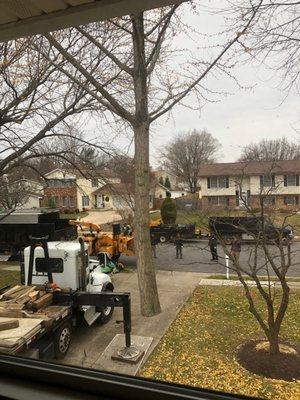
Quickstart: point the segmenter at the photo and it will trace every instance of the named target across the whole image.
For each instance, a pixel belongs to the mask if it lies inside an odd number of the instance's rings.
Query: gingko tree
[[[142,314],[149,317],[160,312],[160,306],[150,243],[149,224],[149,192],[150,186],[149,139],[153,124],[168,114],[178,104],[183,104],[187,96],[192,93],[201,101],[205,101],[207,92],[204,82],[212,70],[226,74],[232,66],[229,53],[236,45],[239,37],[246,32],[256,13],[255,9],[239,34],[224,37],[224,43],[220,43],[214,55],[207,59],[191,58],[190,52],[176,48],[174,37],[188,31],[189,27],[184,23],[181,10],[190,4],[171,6],[148,12],[141,12],[99,23],[94,23],[84,27],[80,26],[73,29],[67,35],[55,33],[45,35],[46,40],[36,47],[43,56],[74,82],[82,87],[92,98],[97,100],[99,108],[106,109],[105,117],[110,125],[121,124],[124,130],[130,131],[134,140],[135,192],[135,210],[134,217],[135,243],[137,258],[137,268]],[[64,59],[68,65],[61,66],[57,61]],[[181,51],[181,61],[176,63],[176,58]],[[101,67],[101,59],[105,56],[105,65]]]

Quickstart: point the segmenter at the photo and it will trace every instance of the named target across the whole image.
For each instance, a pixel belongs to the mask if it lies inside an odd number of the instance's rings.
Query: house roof
[[[113,195],[113,194],[120,195],[133,195],[134,193],[134,188],[131,184],[120,182],[122,183],[115,183],[107,184],[96,190],[91,194],[96,195],[108,195],[106,194]]]
[[[87,179],[100,178],[106,179],[113,178],[118,178],[116,174],[112,171],[110,169],[101,167],[89,168],[84,167],[77,170],[73,168],[68,167],[66,168],[57,168],[43,175],[47,178],[47,177],[55,172],[60,172],[67,175],[65,179],[85,178],[86,177]]]
[[[179,178],[176,175],[162,168],[160,169],[158,169],[153,171],[156,177],[160,177],[162,173],[163,174],[166,174],[170,176],[172,176],[176,178]]]
[[[300,173],[300,160],[287,160],[283,161],[271,161],[249,162],[224,163],[206,164],[201,166],[199,176],[205,177],[212,176],[223,176],[252,175],[259,175],[268,173],[281,174],[296,174]]]
[[[51,31],[108,19],[119,16],[176,3],[181,2],[181,0],[109,0],[111,1],[103,0],[6,0],[0,2],[0,42],[30,35],[45,33]]]

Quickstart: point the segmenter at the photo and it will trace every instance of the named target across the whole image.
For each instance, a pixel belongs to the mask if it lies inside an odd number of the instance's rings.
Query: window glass
[[[35,261],[35,267],[36,271],[42,273],[47,273],[49,266],[52,273],[63,273],[64,270],[63,265],[63,260],[60,258],[51,258],[47,261],[43,258],[36,258]]]
[[[296,175],[287,175],[286,179],[287,183],[287,186],[296,186]]]
[[[262,183],[263,187],[269,187],[273,186],[272,184],[273,182],[272,175],[265,175],[263,176],[262,177]]]
[[[295,205],[297,204],[297,200],[296,196],[285,196],[284,199],[284,203],[287,205]]]
[[[227,178],[225,177],[219,177],[218,180],[218,187],[222,188],[226,188],[227,186]]]
[[[92,187],[98,187],[99,186],[99,182],[98,179],[95,178],[91,180],[91,183]]]
[[[211,177],[209,178],[210,184],[210,188],[217,188],[218,186],[218,178],[216,177]]]
[[[89,196],[82,196],[82,206],[85,207],[89,206],[90,201]]]

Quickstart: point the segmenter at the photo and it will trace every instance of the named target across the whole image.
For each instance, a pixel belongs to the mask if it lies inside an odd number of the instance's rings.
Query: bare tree
[[[238,31],[248,17],[253,14],[253,8],[257,11],[252,23],[248,30],[246,35],[241,36],[239,40],[244,53],[250,57],[264,63],[269,68],[279,74],[281,78],[280,88],[288,95],[292,88],[297,91],[299,90],[299,76],[300,71],[299,67],[300,37],[300,1],[278,0],[269,0],[262,2],[258,0],[240,0],[236,2],[229,1],[229,6],[226,12],[234,30]]]
[[[189,188],[192,193],[195,193],[198,187],[198,184],[200,169],[202,165],[216,161],[216,155],[221,146],[218,140],[205,130],[201,131],[194,130],[185,134],[179,134],[175,139],[170,142],[162,152],[163,164],[167,169],[179,178],[181,182],[188,184]]]
[[[11,181],[5,174],[0,180],[0,207],[7,211],[13,210],[22,206],[27,202],[29,197],[33,194],[36,194],[38,183],[32,182],[22,179]]]
[[[67,152],[55,152],[53,148],[48,149],[47,153],[43,154],[42,147],[46,140],[50,141],[56,137],[62,136],[61,127],[68,119],[92,108],[94,100],[87,96],[86,91],[62,74],[38,53],[31,48],[32,44],[38,42],[38,39],[21,39],[23,40],[9,42],[1,45],[0,50],[2,61],[0,65],[1,98],[0,103],[0,175],[7,174],[21,165],[34,168],[30,161],[36,159],[43,155],[47,156],[57,155],[65,158]],[[66,133],[65,137],[72,136]]]
[[[264,139],[257,143],[252,143],[243,149],[242,154],[239,161],[243,161],[247,162],[252,161],[274,161],[287,160],[300,159],[300,145],[293,142],[289,142],[287,138],[284,137],[280,139]]]
[[[300,262],[296,262],[299,256],[297,251],[292,252],[291,233],[289,218],[297,213],[297,208],[285,214],[281,222],[276,221],[272,199],[277,192],[282,182],[276,182],[276,186],[261,187],[255,197],[257,201],[252,206],[248,199],[240,198],[247,213],[247,217],[226,217],[214,218],[210,220],[210,230],[216,234],[225,254],[230,260],[230,270],[236,274],[244,289],[245,295],[249,304],[249,310],[256,320],[264,333],[269,343],[269,354],[274,357],[280,354],[280,330],[288,307],[290,292],[287,275],[291,267],[295,267]],[[241,242],[244,236],[253,243],[248,251],[248,261],[242,261],[233,247],[228,247],[228,242]],[[236,185],[241,193],[244,181],[243,171],[240,176],[236,178]],[[256,293],[259,293],[259,301],[256,300]],[[265,307],[259,306],[262,301]],[[253,290],[253,282],[257,292]],[[259,203],[259,211],[256,210]]]
[[[180,63],[175,65],[172,57],[177,51],[173,44],[173,39],[176,34],[188,29],[179,18],[180,6],[176,5],[151,12],[139,13],[105,22],[76,28],[74,35],[57,37],[52,34],[45,35],[48,41],[57,51],[50,55],[48,46],[37,46],[44,58],[52,60],[54,65],[76,83],[80,83],[93,98],[97,99],[99,107],[105,107],[113,116],[115,122],[123,121],[125,126],[130,128],[134,135],[135,157],[135,240],[137,257],[139,286],[141,299],[141,310],[143,315],[150,316],[160,312],[155,273],[150,244],[149,223],[149,136],[151,124],[172,110],[175,105],[183,101],[188,94],[194,92],[199,99],[206,100],[203,82],[212,69],[221,72],[227,70],[226,62],[224,57],[237,42],[240,35],[246,32],[255,15],[256,9],[239,34],[235,34],[222,45],[219,53],[208,60],[191,60],[184,65]],[[95,65],[100,66],[99,60],[103,55],[110,60],[100,74]],[[56,61],[62,56],[69,64],[68,68],[61,67]],[[74,70],[78,75],[74,76]]]

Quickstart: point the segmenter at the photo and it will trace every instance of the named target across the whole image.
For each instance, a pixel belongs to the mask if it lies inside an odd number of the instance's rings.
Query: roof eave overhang
[[[19,21],[0,25],[0,42],[37,34],[43,34],[48,32],[75,26],[87,24],[92,22],[106,20],[115,17],[143,11],[179,3],[187,0],[102,0],[95,2],[71,7],[67,9],[47,14],[24,19]]]

